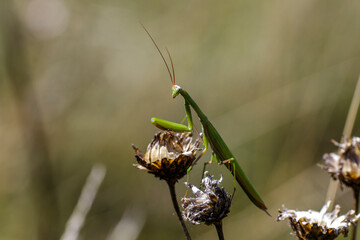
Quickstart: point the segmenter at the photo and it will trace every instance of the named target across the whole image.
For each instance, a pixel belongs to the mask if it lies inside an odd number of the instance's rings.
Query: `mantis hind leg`
[[[189,173],[192,169],[192,168],[197,162],[206,152],[208,148],[208,140],[205,135],[204,133],[203,138],[204,150],[202,152],[195,160],[192,165],[193,166],[191,166],[187,169],[186,186],[186,192],[184,197],[186,197],[188,192],[189,184]],[[201,180],[204,177],[205,163],[204,165]]]
[[[232,173],[234,177],[234,187],[233,192],[231,197],[231,201],[234,196],[236,189],[236,178],[235,165],[235,161],[237,161],[233,158],[231,158],[226,160],[220,161],[219,159],[218,163],[219,165],[228,164],[230,164],[232,168]],[[226,165],[228,167],[229,169],[228,165]]]
[[[206,162],[205,162],[203,167],[201,179],[205,178],[204,177],[204,175],[206,168],[207,165],[212,164],[215,162],[216,158],[216,156],[214,152],[213,151],[211,157],[210,161]]]
[[[205,169],[208,164],[212,164],[216,161],[220,165],[226,164],[231,164],[232,169],[230,168],[234,177],[234,185],[233,192],[231,197],[231,201],[235,193],[236,189],[236,181],[235,164],[236,159],[232,158],[225,160],[221,161],[215,153],[213,151],[211,158],[212,159],[208,162],[205,162],[204,165],[202,175],[202,179],[204,176]],[[228,167],[229,169],[228,165],[226,165]]]

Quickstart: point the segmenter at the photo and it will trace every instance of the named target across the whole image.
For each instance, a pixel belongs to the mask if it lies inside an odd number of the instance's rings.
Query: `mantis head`
[[[173,85],[172,88],[172,98],[175,98],[178,94],[179,96],[180,91],[182,90],[180,86],[176,85]]]

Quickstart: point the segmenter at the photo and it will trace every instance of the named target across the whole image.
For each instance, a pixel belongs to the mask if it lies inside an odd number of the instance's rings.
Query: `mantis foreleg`
[[[188,122],[188,126],[178,123],[172,122],[165,120],[157,118],[151,118],[151,122],[157,127],[163,130],[168,130],[178,132],[189,132],[193,130],[193,123],[191,111],[189,103],[186,101],[185,100],[185,105],[186,117]]]

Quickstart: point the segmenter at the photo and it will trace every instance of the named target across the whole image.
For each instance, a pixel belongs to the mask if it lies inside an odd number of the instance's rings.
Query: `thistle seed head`
[[[360,191],[360,138],[354,136],[350,141],[345,139],[344,143],[339,143],[335,142],[335,145],[339,147],[338,153],[324,154],[323,159],[325,160],[325,164],[320,165],[320,167],[327,171],[335,179],[339,179],[341,183],[352,188],[356,191]]]
[[[135,156],[138,163],[133,165],[139,169],[145,170],[161,179],[175,183],[187,173],[187,169],[193,164],[196,159],[196,154],[199,149],[200,139],[196,140],[193,144],[192,134],[191,132],[177,133],[167,131],[156,133],[153,139],[148,146],[144,156],[137,147],[133,145],[132,146],[136,154]]]
[[[222,176],[219,180],[214,179],[208,172],[205,172],[204,175],[205,176],[202,180],[202,184],[204,188],[204,192],[193,185],[189,185],[191,188],[195,196],[194,198],[182,198],[183,215],[185,219],[195,224],[199,224],[202,222],[208,225],[220,222],[230,212],[231,200],[231,195],[227,194],[224,188],[219,186],[219,184],[222,180]]]
[[[298,211],[286,209],[284,206],[282,211],[279,210],[279,216],[277,217],[277,221],[288,219],[293,230],[298,239],[305,240],[329,240],[334,239],[341,234],[347,236],[349,229],[350,225],[355,223],[360,219],[360,215],[354,215],[356,211],[351,210],[344,215],[338,216],[340,210],[340,206],[336,205],[333,212],[327,213],[327,211],[330,205],[330,201],[324,205],[320,212],[315,211],[311,210],[305,211]]]

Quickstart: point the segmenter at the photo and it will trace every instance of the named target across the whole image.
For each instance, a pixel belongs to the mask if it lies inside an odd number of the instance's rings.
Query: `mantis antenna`
[[[154,44],[162,58],[165,64],[171,79],[172,85],[175,85],[175,73],[172,58],[171,60],[171,56],[168,50],[167,48],[166,50],[169,56],[171,63],[173,75],[172,75],[169,67],[163,55],[155,41],[151,35],[148,31],[143,24],[141,24],[144,29]]]
[[[173,75],[173,85],[175,85],[175,74],[173,62],[169,51],[166,47],[166,50],[168,54],[171,64]]]

